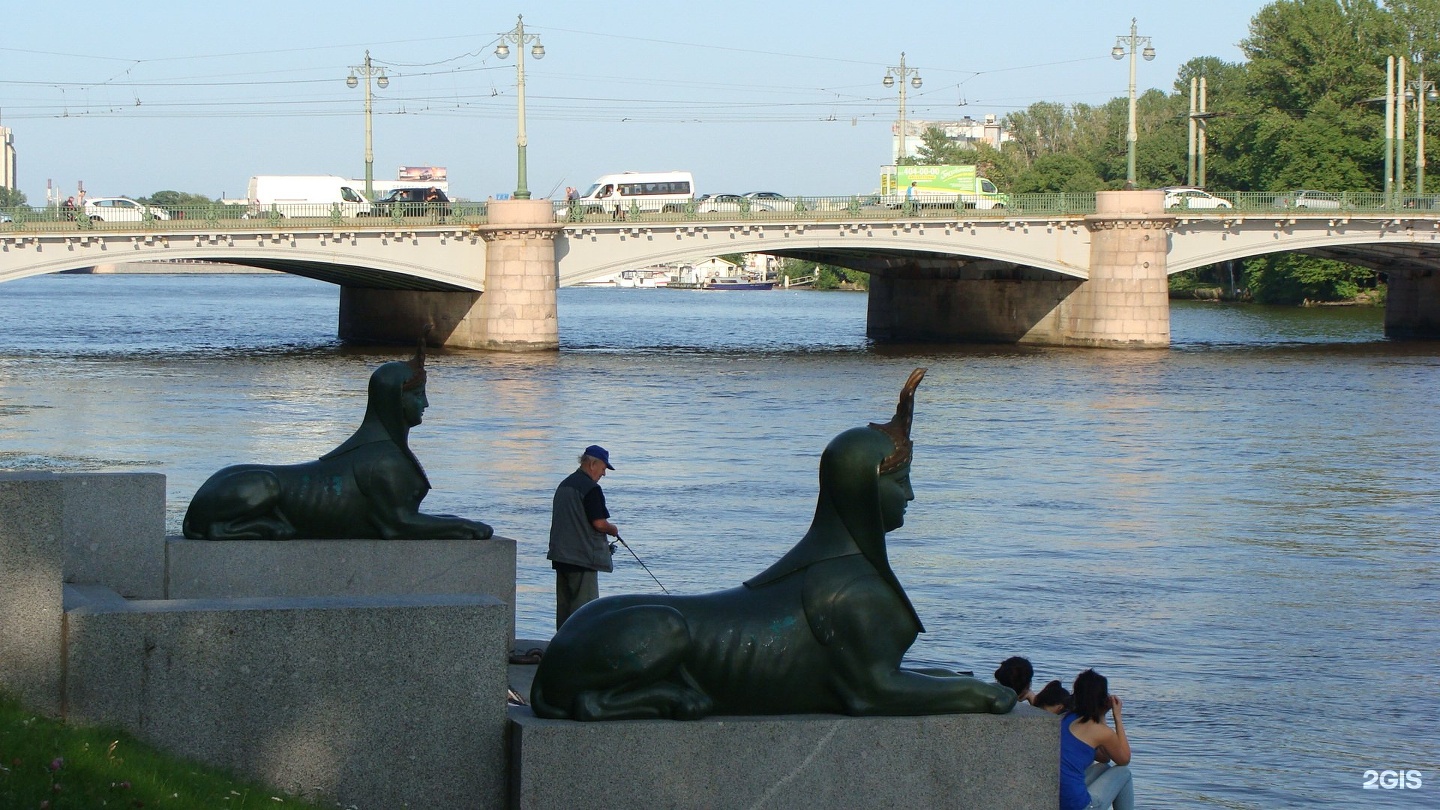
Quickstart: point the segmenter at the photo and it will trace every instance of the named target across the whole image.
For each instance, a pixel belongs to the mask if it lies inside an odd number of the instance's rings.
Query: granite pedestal
[[[712,718],[696,721],[634,721],[584,722],[540,719],[526,707],[511,707],[511,807],[525,810],[636,807],[693,808],[880,808],[965,808],[969,810],[1033,810],[1056,807],[1058,795],[1059,717],[1023,705],[1007,715],[951,715],[863,718],[823,715]]]

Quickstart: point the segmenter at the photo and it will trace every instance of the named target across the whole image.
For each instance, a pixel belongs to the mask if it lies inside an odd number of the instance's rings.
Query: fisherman
[[[553,501],[548,557],[556,574],[556,630],[581,606],[598,597],[598,571],[613,571],[612,557],[615,547],[606,536],[619,538],[619,529],[608,520],[610,516],[599,481],[610,470],[616,469],[610,464],[608,450],[598,445],[589,445],[579,458],[579,467],[558,485]]]

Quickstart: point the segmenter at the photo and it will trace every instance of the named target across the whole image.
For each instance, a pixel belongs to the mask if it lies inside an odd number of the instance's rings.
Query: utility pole
[[[1189,108],[1187,143],[1187,186],[1196,186],[1197,158],[1197,90],[1198,78],[1191,76],[1190,83]]]
[[[1387,59],[1386,94],[1385,99],[1386,107],[1384,169],[1384,192],[1387,203],[1390,201],[1393,193],[1394,135],[1395,105],[1395,57],[1390,55]]]

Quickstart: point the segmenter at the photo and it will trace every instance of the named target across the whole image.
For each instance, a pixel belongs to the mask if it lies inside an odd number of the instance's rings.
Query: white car
[[[1203,209],[1223,209],[1233,207],[1230,202],[1197,188],[1185,187],[1172,187],[1163,189],[1165,193],[1164,204],[1166,208]]]
[[[170,219],[170,213],[163,209],[145,205],[125,197],[98,197],[87,199],[84,204],[84,213],[90,220],[98,222],[139,222],[144,220],[147,212],[153,219],[166,220]]]
[[[757,212],[772,212],[776,210],[772,201],[755,199],[736,194],[719,194],[715,195],[707,195],[696,201],[696,213],[734,213]]]

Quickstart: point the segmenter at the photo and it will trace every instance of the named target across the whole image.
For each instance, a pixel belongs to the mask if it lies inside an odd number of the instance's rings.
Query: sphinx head
[[[850,429],[836,436],[825,448],[820,461],[820,481],[822,495],[844,522],[852,537],[864,547],[869,543],[882,543],[884,533],[903,526],[906,506],[914,497],[909,478],[913,447],[910,437],[915,391],[926,370],[920,368],[913,371],[901,392],[895,416],[888,423]]]
[[[393,361],[382,364],[371,375],[368,387],[367,419],[377,419],[397,441],[402,441],[409,428],[421,423],[424,411],[428,406],[425,390],[424,344],[422,343],[412,359],[405,361]]]

